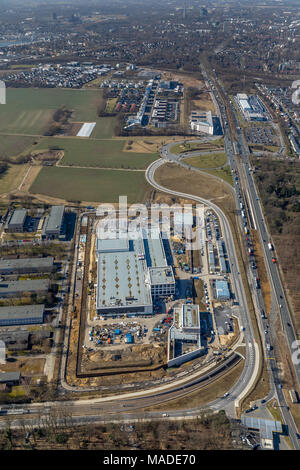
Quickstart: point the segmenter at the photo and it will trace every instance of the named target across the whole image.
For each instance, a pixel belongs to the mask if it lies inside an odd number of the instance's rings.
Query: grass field
[[[124,145],[126,141],[118,140],[96,140],[72,138],[43,138],[35,148],[36,150],[41,149],[48,149],[54,147],[65,150],[64,156],[59,165],[65,165],[108,168],[121,168],[144,169],[153,161],[158,158],[157,154],[143,153],[123,152]]]
[[[0,107],[0,133],[8,134],[43,135],[51,120],[54,111],[65,104],[73,112],[71,121],[88,122],[96,122],[96,126],[91,136],[99,138],[112,138],[114,123],[114,118],[98,118],[97,113],[97,106],[101,91],[99,90],[88,90],[84,89],[80,90],[53,89],[19,88],[15,89],[8,88],[7,93],[7,105]]]
[[[27,171],[29,167],[29,165],[25,164],[27,165],[9,165],[9,167],[6,173],[0,177],[0,194],[3,194],[10,191],[15,190],[17,189]]]
[[[227,162],[227,158],[226,153],[223,152],[219,153],[213,153],[184,159],[184,162],[197,168],[217,168],[226,164]]]
[[[170,151],[175,154],[179,154],[184,152],[197,151],[197,150],[201,151],[216,150],[220,149],[220,150],[224,148],[224,139],[222,136],[221,138],[214,140],[210,142],[187,142],[184,144],[175,144],[175,145],[171,147]]]
[[[23,152],[30,148],[37,138],[26,136],[20,136],[4,135],[0,135],[0,157],[10,157],[18,155]]]
[[[118,202],[119,195],[127,195],[129,203],[138,202],[143,202],[150,188],[145,179],[144,172],[109,170],[85,169],[50,167],[46,167],[41,170],[30,189],[30,192],[36,194],[42,194],[67,200],[75,200],[97,202]]]
[[[233,186],[233,180],[229,165],[227,165],[223,167],[225,168],[213,170],[205,170],[205,171],[213,176],[214,176],[218,177],[222,179],[226,182]]]

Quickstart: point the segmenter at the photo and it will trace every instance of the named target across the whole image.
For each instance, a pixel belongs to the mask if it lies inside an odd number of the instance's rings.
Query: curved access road
[[[148,183],[158,190],[181,198],[193,200],[201,204],[204,204],[211,208],[218,215],[220,222],[224,239],[226,243],[228,254],[231,261],[232,286],[236,296],[239,301],[239,310],[238,314],[240,323],[244,329],[244,339],[246,350],[246,357],[244,369],[238,381],[230,391],[228,396],[220,402],[220,400],[210,404],[211,407],[216,409],[225,408],[233,417],[235,413],[235,407],[239,405],[240,400],[248,393],[255,381],[259,368],[259,349],[255,339],[246,297],[242,281],[232,234],[230,225],[226,217],[219,207],[210,201],[195,195],[184,193],[166,188],[155,181],[155,174],[156,170],[165,164],[167,160],[163,159],[159,159],[152,163],[146,171],[146,179]],[[163,152],[166,157],[167,153]]]

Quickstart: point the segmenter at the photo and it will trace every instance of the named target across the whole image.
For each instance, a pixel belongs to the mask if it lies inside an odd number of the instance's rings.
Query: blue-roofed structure
[[[223,280],[216,280],[216,294],[217,300],[223,300],[221,301],[229,300],[230,298],[230,292],[228,282]]]

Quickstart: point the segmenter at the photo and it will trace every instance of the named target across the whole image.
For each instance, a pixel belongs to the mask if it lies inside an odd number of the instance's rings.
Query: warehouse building
[[[49,279],[40,279],[38,280],[11,281],[9,281],[0,283],[0,298],[15,297],[21,297],[27,294],[35,293],[40,295],[47,294],[49,287]]]
[[[18,210],[14,210],[11,216],[8,220],[5,226],[4,231],[10,233],[20,233],[24,232],[24,228],[27,215],[27,210],[25,209],[16,209]]]
[[[21,378],[21,374],[18,370],[17,372],[8,372],[0,373],[0,385],[2,385],[4,384],[8,386],[11,385],[11,386],[15,385],[19,385]]]
[[[13,351],[24,351],[28,349],[29,343],[29,332],[27,331],[9,331],[0,333],[0,345],[2,340],[3,341],[5,345],[6,350]]]
[[[169,296],[175,293],[175,281],[172,269],[167,263],[162,240],[160,233],[158,238],[140,238],[135,240],[121,239],[96,239],[97,271],[98,278],[96,296],[96,306],[98,314],[112,315],[123,314],[153,314],[152,297],[163,296]]]
[[[98,314],[113,315],[131,313],[139,314],[152,313],[153,309],[150,288],[149,286],[145,285],[145,276],[146,262],[144,257],[140,256],[143,251],[142,246],[142,240],[128,240],[124,239],[104,240],[97,239],[97,244],[96,248],[98,267],[98,276],[96,298],[96,306]]]
[[[46,257],[44,258],[35,258],[13,259],[0,259],[0,274],[5,275],[14,274],[31,273],[35,273],[39,272],[43,273],[50,272],[54,270],[54,257]]]
[[[26,325],[27,324],[39,324],[43,323],[44,313],[44,304],[38,305],[32,305],[16,306],[0,307],[0,326]]]
[[[42,232],[42,239],[56,239],[65,240],[65,225],[64,221],[65,217],[65,207],[62,205],[58,206],[52,206],[50,213],[46,218],[44,224]]]

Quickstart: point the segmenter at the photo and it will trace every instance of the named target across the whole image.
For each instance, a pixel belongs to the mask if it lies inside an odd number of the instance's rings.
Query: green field
[[[207,142],[187,142],[184,144],[175,144],[175,145],[171,147],[170,151],[175,154],[179,154],[192,151],[197,151],[197,150],[201,151],[212,150],[216,150],[220,149],[220,150],[224,148],[224,139],[222,136],[221,138]]]
[[[144,172],[109,170],[85,169],[50,167],[46,167],[41,170],[30,189],[30,192],[34,194],[42,194],[67,200],[75,200],[97,202],[118,202],[119,195],[127,195],[129,203],[144,201],[146,193],[150,188],[145,179]]]
[[[226,182],[232,186],[234,186],[233,181],[233,179],[231,171],[229,165],[227,165],[223,167],[225,168],[213,170],[206,170],[204,171],[214,176],[218,177],[222,179]]]
[[[108,168],[121,168],[144,169],[159,156],[157,154],[143,153],[123,152],[124,145],[127,141],[117,140],[98,140],[71,138],[43,138],[35,148],[36,150],[41,149],[47,149],[53,147],[64,150],[64,156],[60,163],[61,165],[65,165]]]
[[[10,157],[18,155],[26,150],[31,148],[32,144],[36,141],[36,138],[27,136],[22,136],[0,135],[0,159],[4,157]]]
[[[184,162],[197,168],[201,168],[205,169],[212,168],[217,168],[222,166],[226,164],[227,162],[227,157],[225,153],[223,152],[219,152],[221,153],[213,153],[184,159]]]
[[[54,111],[65,104],[73,112],[71,120],[77,122],[97,122],[92,136],[98,138],[112,138],[114,123],[114,118],[97,118],[97,106],[101,91],[99,90],[88,90],[84,89],[78,90],[54,89],[18,88],[17,89],[7,88],[7,104],[0,107],[0,133],[7,134],[43,135],[51,120]]]
[[[3,194],[10,191],[15,190],[16,190],[18,186],[22,181],[22,180],[26,173],[29,167],[28,165],[9,165],[7,172],[1,175],[0,176],[0,194]]]

